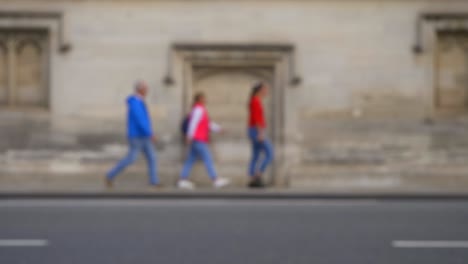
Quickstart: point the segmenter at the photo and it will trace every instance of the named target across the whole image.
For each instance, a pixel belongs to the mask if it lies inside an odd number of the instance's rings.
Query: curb
[[[277,199],[294,200],[323,199],[339,200],[346,199],[403,200],[468,200],[468,193],[436,193],[432,192],[422,193],[423,192],[415,193],[328,193],[306,192],[267,191],[240,191],[236,192],[206,191],[186,192],[168,191],[166,192],[162,191],[160,192],[64,192],[0,192],[0,200],[41,199],[115,199],[170,199],[175,200],[202,199],[200,200],[211,199],[242,200],[273,200]]]

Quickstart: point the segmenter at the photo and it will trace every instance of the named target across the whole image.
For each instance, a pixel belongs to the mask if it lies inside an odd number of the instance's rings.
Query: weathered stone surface
[[[245,103],[251,83],[260,79],[272,84],[272,100],[267,109],[273,127],[270,136],[276,145],[278,182],[290,182],[294,187],[316,177],[314,166],[356,166],[385,167],[416,166],[439,165],[445,168],[462,165],[468,157],[467,110],[458,97],[462,73],[452,74],[454,62],[465,53],[458,50],[455,57],[438,53],[434,25],[425,27],[426,52],[417,56],[410,51],[415,39],[415,21],[421,12],[443,10],[468,11],[468,3],[464,1],[409,1],[387,0],[323,1],[95,1],[53,0],[19,1],[0,0],[0,10],[61,11],[64,16],[64,37],[73,47],[68,53],[57,53],[59,29],[55,21],[30,18],[17,20],[0,17],[0,26],[13,28],[24,27],[49,28],[48,73],[48,110],[2,109],[0,113],[0,175],[19,177],[22,172],[39,170],[43,173],[76,175],[101,174],[125,153],[125,99],[137,79],[147,80],[151,88],[148,104],[152,113],[155,130],[162,142],[158,145],[162,170],[168,170],[167,179],[176,177],[185,152],[180,141],[179,124],[188,107],[191,94],[197,89],[209,93],[213,115],[233,133],[218,138],[214,148],[220,173],[244,184],[249,150],[248,141],[245,135]],[[169,53],[173,43],[289,44],[294,47],[293,65],[288,64],[289,55],[262,69],[263,73],[252,74],[252,66],[237,58],[234,64],[229,51],[223,63],[216,54],[204,60],[215,60],[212,79],[197,79],[197,69],[184,58],[183,52]],[[433,96],[440,85],[448,89],[446,95],[461,108],[454,111],[442,109],[445,115],[432,126],[422,124],[424,118],[440,116]],[[303,82],[293,86],[289,81],[293,67]],[[169,71],[175,82],[166,86],[162,81]],[[441,70],[437,68],[435,58],[446,58],[441,65],[449,65]],[[386,171],[375,173],[387,175],[390,183],[395,183],[390,176],[401,174]],[[458,93],[450,93],[450,84],[458,84]],[[207,178],[201,170],[196,176],[201,182]],[[442,83],[435,81],[440,74]],[[253,55],[247,52],[242,57]]]

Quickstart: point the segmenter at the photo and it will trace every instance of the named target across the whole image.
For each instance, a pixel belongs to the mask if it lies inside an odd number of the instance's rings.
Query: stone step
[[[465,164],[468,160],[468,148],[457,148],[432,150],[424,149],[386,149],[346,148],[338,149],[313,149],[306,152],[303,156],[304,163],[312,164],[347,165],[354,165],[358,164],[365,165],[378,165],[398,163],[404,163],[427,164]]]
[[[302,165],[292,169],[288,173],[288,183],[291,188],[312,190],[335,189],[339,190],[370,189],[374,190],[419,188],[439,189],[437,188],[459,189],[468,191],[468,165],[427,165],[376,165],[370,166],[354,165],[330,166],[310,165]]]
[[[9,166],[0,166],[0,190],[4,190],[22,188],[22,186],[29,186],[33,189],[49,188],[56,189],[89,189],[94,190],[99,189],[103,186],[104,176],[109,169],[115,165],[115,161],[110,162],[92,163],[85,164],[77,162],[37,162],[18,162],[10,163]],[[116,185],[125,188],[134,188],[147,186],[148,182],[147,169],[144,161],[139,161],[126,169],[123,173],[116,178]],[[232,186],[245,186],[247,182],[246,170],[245,166],[240,167],[239,164],[224,164],[217,166],[218,175],[229,178],[232,182]],[[180,172],[182,167],[181,163],[166,163],[159,163],[158,173],[161,181],[165,186],[174,186],[179,177]],[[197,183],[197,185],[204,187],[211,186],[211,182],[202,164],[199,163],[194,166],[190,179]]]

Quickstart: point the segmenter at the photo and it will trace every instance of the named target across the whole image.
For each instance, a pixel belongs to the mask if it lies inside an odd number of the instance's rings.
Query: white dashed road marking
[[[47,244],[49,244],[47,240],[37,239],[0,239],[0,247],[44,247],[49,245]]]
[[[448,248],[468,248],[468,241],[393,241],[392,246],[395,248]]]

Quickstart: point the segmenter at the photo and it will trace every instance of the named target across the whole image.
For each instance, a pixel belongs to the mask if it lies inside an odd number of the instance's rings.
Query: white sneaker
[[[188,180],[179,180],[177,184],[177,187],[181,189],[190,190],[196,189],[195,188],[195,184]]]
[[[213,186],[216,188],[222,188],[230,184],[230,180],[225,178],[218,178],[214,181]]]

